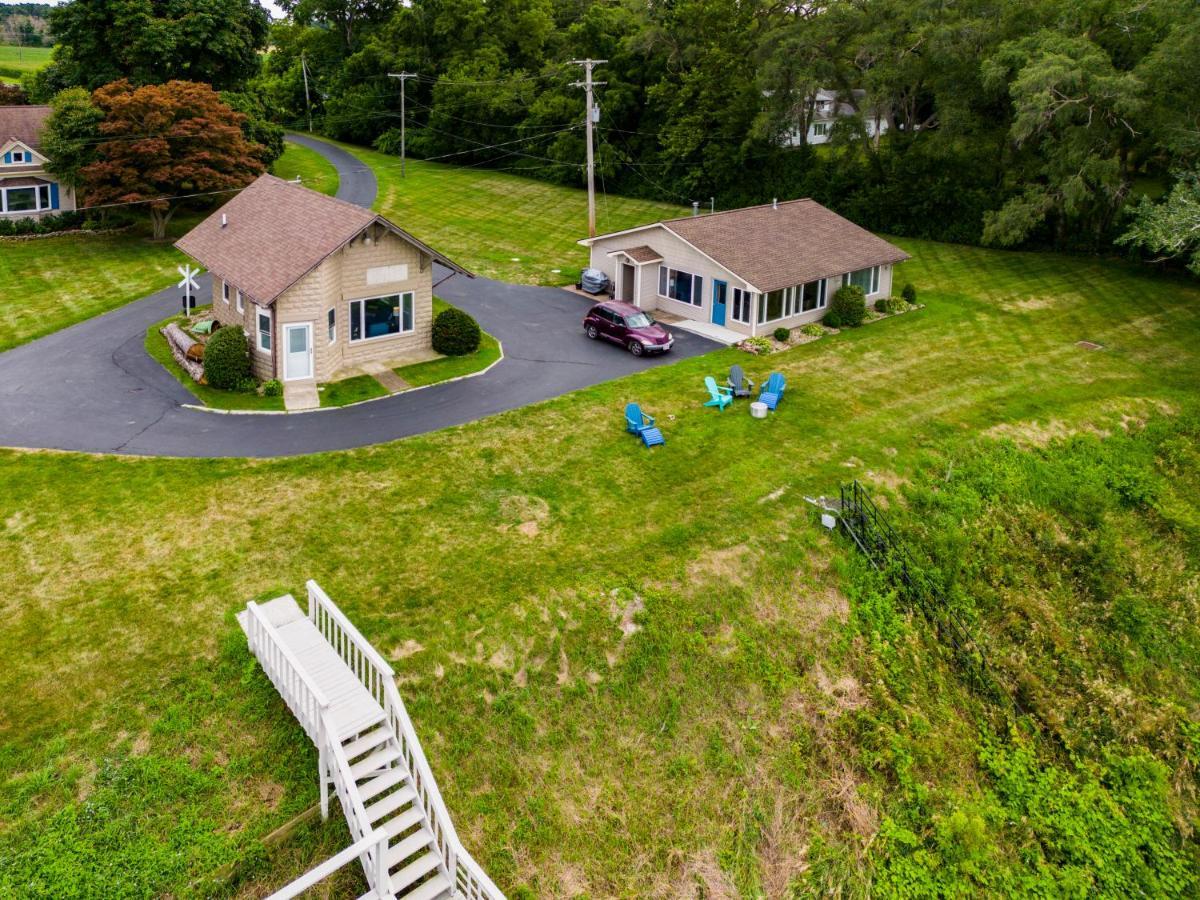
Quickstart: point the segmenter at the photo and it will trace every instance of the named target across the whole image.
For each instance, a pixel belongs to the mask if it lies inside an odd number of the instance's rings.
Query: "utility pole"
[[[571,64],[582,66],[585,72],[585,81],[575,82],[570,86],[585,88],[587,107],[585,117],[586,122],[588,202],[588,229],[589,237],[596,237],[596,231],[594,176],[593,126],[597,110],[594,104],[593,95],[593,87],[602,86],[607,82],[594,82],[592,77],[594,66],[607,63],[607,60],[596,60],[589,58],[581,60],[572,60]]]
[[[305,94],[308,125],[308,130],[311,134],[313,128],[312,124],[311,105],[309,93],[308,75],[306,65],[306,60],[303,51],[301,56],[302,66],[302,70]]]
[[[417,73],[400,72],[402,73],[389,73],[387,77],[399,79],[401,84],[401,176],[405,178],[406,148],[406,81],[410,78],[417,77]]]

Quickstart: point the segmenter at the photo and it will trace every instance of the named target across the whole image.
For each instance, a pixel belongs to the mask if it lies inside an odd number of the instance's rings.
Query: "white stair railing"
[[[269,679],[276,688],[311,740],[320,748],[323,744],[323,713],[329,706],[329,702],[318,686],[310,679],[299,662],[285,645],[258,605],[251,600],[247,606],[246,628],[249,647],[258,659]]]
[[[349,863],[360,858],[366,850],[382,842],[386,845],[388,832],[380,828],[319,865],[269,896],[266,900],[291,900],[332,875]]]
[[[475,900],[505,900],[504,896],[461,843],[431,771],[410,718],[395,686],[393,669],[313,580],[307,582],[309,618],[384,709],[409,771],[412,785],[434,838],[434,845],[455,887],[456,895]]]

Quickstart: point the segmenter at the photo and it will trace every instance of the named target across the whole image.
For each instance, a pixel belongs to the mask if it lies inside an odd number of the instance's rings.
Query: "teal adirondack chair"
[[[637,403],[629,403],[625,410],[625,418],[627,431],[638,435],[647,448],[658,445],[664,445],[666,440],[656,425],[654,417],[644,414]]]
[[[714,406],[722,410],[733,402],[732,388],[718,386],[715,380],[712,376],[705,376],[705,385],[710,395],[710,399],[704,403],[704,406]]]
[[[783,397],[786,386],[786,382],[781,373],[776,372],[771,374],[763,386],[758,399],[770,409],[775,410],[779,402]]]

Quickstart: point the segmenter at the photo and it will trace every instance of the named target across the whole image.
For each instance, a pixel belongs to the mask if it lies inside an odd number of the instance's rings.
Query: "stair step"
[[[431,845],[433,838],[432,834],[426,829],[422,828],[413,834],[404,838],[387,850],[386,863],[388,869],[396,867],[415,854],[427,848]]]
[[[388,795],[374,804],[366,807],[366,813],[369,821],[374,824],[389,815],[416,798],[416,791],[408,785]],[[364,802],[370,798],[363,796]]]
[[[395,873],[391,875],[390,881],[392,892],[398,894],[426,874],[437,869],[441,858],[436,852],[430,851],[412,863]]]
[[[399,748],[392,745],[371,754],[361,761],[351,766],[351,776],[356,782],[372,773],[388,769],[392,763],[399,759],[401,755]]]
[[[391,730],[387,725],[376,728],[367,734],[357,738],[343,745],[343,750],[348,761],[352,761],[367,752],[381,745],[393,736]]]
[[[388,789],[403,782],[407,777],[407,773],[400,769],[393,769],[358,786],[361,798],[364,802],[378,795]]]
[[[381,825],[388,834],[389,840],[402,834],[413,826],[422,821],[424,814],[420,808],[414,805],[404,812],[385,822]]]
[[[405,900],[435,900],[435,898],[450,897],[452,885],[446,877],[440,873],[423,883],[412,892],[404,895]]]

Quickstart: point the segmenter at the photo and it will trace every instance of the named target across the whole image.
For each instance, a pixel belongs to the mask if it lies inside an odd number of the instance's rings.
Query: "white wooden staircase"
[[[442,900],[447,897],[474,900],[505,900],[500,891],[474,861],[458,839],[394,681],[394,672],[315,582],[309,580],[307,616],[290,594],[260,605],[252,602],[237,617],[256,658],[318,750],[322,816],[328,817],[329,789],[332,785],[352,835],[352,845],[271,896],[270,900],[294,898],[355,859],[361,860],[370,890],[360,900]]]

